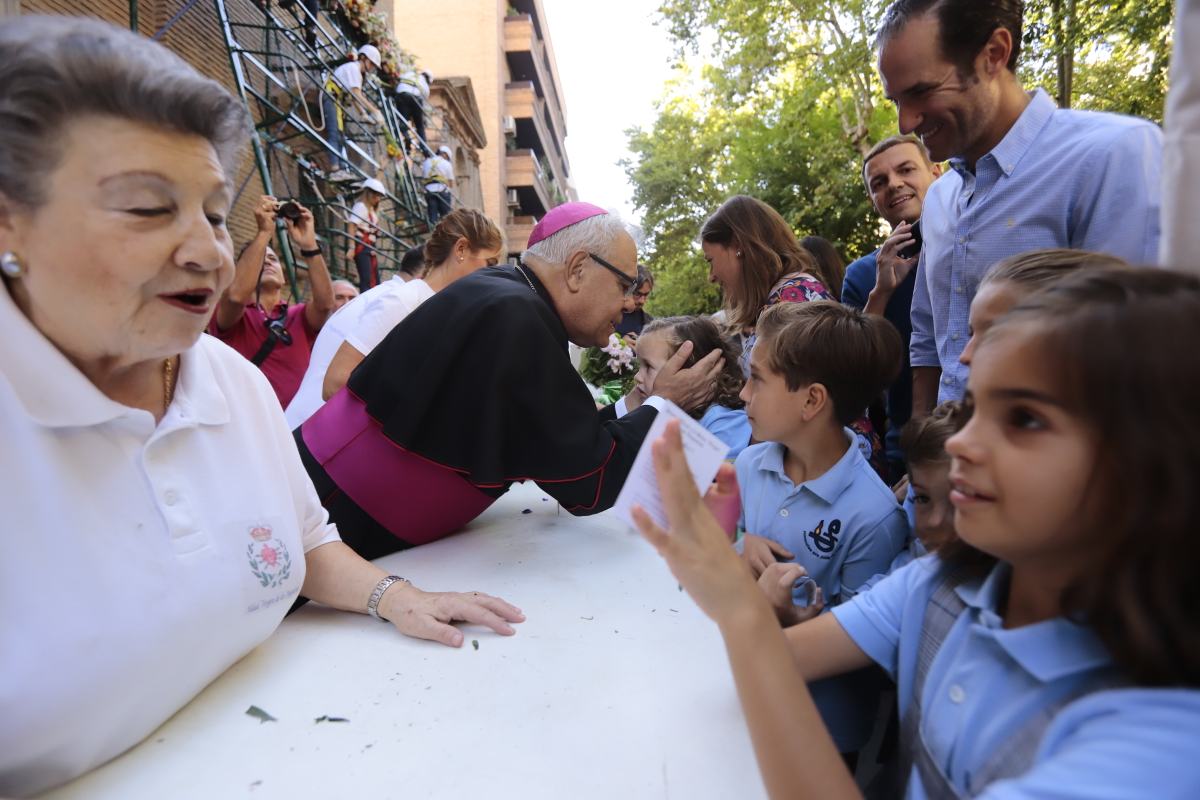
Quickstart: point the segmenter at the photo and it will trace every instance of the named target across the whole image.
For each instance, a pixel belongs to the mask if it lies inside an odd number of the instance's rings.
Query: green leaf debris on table
[[[315,723],[327,722],[334,723],[347,723],[351,721],[347,718],[334,716],[323,715],[314,719]]]
[[[254,718],[258,719],[261,723],[277,721],[277,719],[262,709],[255,705],[251,705],[244,713]]]
[[[478,640],[472,640],[472,645],[475,650],[479,650],[479,644]]]

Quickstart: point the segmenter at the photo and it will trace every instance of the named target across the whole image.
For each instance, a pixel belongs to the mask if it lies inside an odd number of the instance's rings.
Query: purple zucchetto
[[[570,202],[551,209],[536,225],[530,235],[527,246],[530,247],[562,230],[586,219],[597,216],[606,215],[607,211],[595,205],[584,202]]]

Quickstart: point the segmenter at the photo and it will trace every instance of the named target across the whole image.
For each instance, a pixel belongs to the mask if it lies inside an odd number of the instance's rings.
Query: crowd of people
[[[257,234],[236,253],[225,223],[233,202],[231,175],[251,130],[246,106],[157,43],[93,20],[28,16],[0,23],[0,397],[1,462],[12,534],[0,538],[0,794],[29,795],[70,780],[136,744],[273,631],[302,598],[387,621],[401,633],[461,647],[460,621],[510,635],[525,616],[514,604],[481,592],[426,592],[369,560],[456,533],[519,481],[533,481],[575,516],[610,509],[643,445],[650,445],[670,524],[665,530],[636,508],[635,523],[722,634],[765,784],[772,797],[1194,797],[1200,784],[1200,638],[1194,634],[1200,599],[1190,582],[1200,473],[1200,364],[1185,344],[1200,338],[1200,280],[1158,263],[1162,132],[1146,120],[1061,109],[1017,80],[1024,16],[1017,0],[895,0],[880,22],[877,68],[901,129],[866,152],[860,168],[866,195],[891,232],[875,251],[849,263],[819,234],[801,239],[774,209],[752,196],[731,196],[697,229],[697,241],[725,303],[718,315],[652,318],[644,309],[654,283],[625,224],[599,206],[573,201],[546,212],[512,265],[499,227],[479,211],[440,205],[428,241],[406,254],[395,277],[379,282],[373,248],[381,186],[365,183],[350,232],[360,285],[331,280],[310,210],[264,195],[254,209]],[[604,347],[617,332],[634,341],[639,363],[634,389],[600,410],[569,358],[568,344]],[[655,443],[645,437],[669,400],[728,445],[728,460],[703,498],[690,477],[677,422]],[[288,304],[275,235],[308,265],[310,299]],[[426,192],[449,192],[453,173],[429,153]],[[377,65],[368,51],[349,64],[361,77]],[[419,100],[429,76],[412,73],[410,91]]]

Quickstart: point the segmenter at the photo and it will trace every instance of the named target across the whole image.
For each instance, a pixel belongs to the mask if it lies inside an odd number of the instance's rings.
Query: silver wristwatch
[[[387,620],[380,616],[378,612],[378,605],[384,593],[393,583],[400,582],[407,582],[407,580],[399,576],[391,575],[384,578],[377,584],[369,598],[367,603],[366,610],[368,614],[382,621],[387,622]]]

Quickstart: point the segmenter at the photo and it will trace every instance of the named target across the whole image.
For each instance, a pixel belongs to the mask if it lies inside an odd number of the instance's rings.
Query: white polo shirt
[[[436,155],[424,160],[422,167],[422,177],[427,180],[432,177],[439,176],[451,181],[455,179],[453,167],[448,159],[441,155]],[[447,185],[441,180],[425,184],[426,191],[440,192],[448,191]]]
[[[150,733],[275,630],[303,584],[306,550],[339,539],[303,468],[273,392],[261,372],[226,345],[206,335],[181,357],[176,396],[157,428],[151,414],[110,401],[31,325],[0,285],[0,501],[4,519],[0,545],[0,795],[33,793],[66,781],[118,755]]]
[[[338,309],[323,326],[314,344],[308,367],[299,388],[287,408],[285,414],[288,425],[293,430],[301,425],[324,404],[323,389],[325,375],[342,342],[348,342],[364,356],[370,353],[387,335],[393,328],[419,305],[435,293],[423,280],[417,279],[406,282],[396,276],[369,290]]]
[[[332,74],[332,78],[346,91],[351,91],[355,89],[361,89],[363,85],[363,74],[361,69],[358,64],[357,59],[345,62],[335,69]]]

